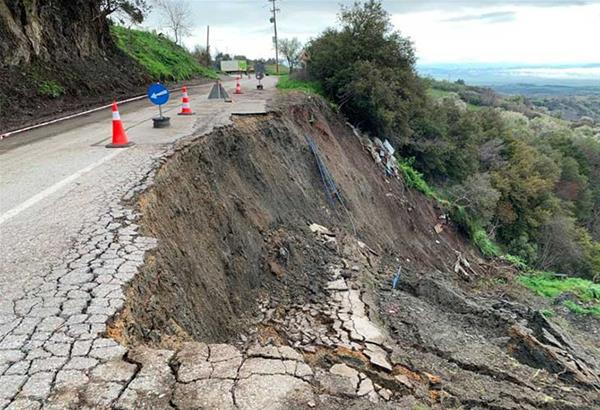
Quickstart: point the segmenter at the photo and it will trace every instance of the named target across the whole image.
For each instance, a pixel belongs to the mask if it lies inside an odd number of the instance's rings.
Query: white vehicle
[[[221,71],[226,72],[236,72],[247,71],[247,61],[243,60],[224,60],[219,63],[221,64],[220,65]]]

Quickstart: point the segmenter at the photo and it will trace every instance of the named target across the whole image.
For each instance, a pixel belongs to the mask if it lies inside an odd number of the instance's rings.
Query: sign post
[[[265,67],[264,63],[258,61],[255,65],[255,74],[256,78],[258,81],[258,83],[256,87],[258,90],[263,90],[263,86],[261,82],[265,75]]]
[[[169,101],[169,92],[167,88],[162,84],[158,82],[149,86],[147,91],[147,95],[151,103],[158,105],[159,109],[159,117],[153,117],[153,128],[164,128],[170,126],[170,117],[164,117],[162,111],[162,105]]]

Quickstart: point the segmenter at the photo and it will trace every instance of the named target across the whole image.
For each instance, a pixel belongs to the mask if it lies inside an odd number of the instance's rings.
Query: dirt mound
[[[233,125],[180,145],[157,173],[153,187],[137,200],[144,234],[158,238],[158,246],[129,287],[126,305],[108,332],[126,344],[178,349],[183,341],[250,343],[286,345],[302,350],[315,375],[310,381],[325,408],[339,408],[361,392],[373,403],[390,400],[395,403],[425,403],[433,407],[502,408],[591,408],[600,403],[597,393],[599,364],[592,351],[566,335],[558,326],[516,300],[477,291],[478,280],[488,275],[510,274],[510,270],[484,262],[451,225],[439,225],[443,211],[421,195],[405,188],[400,179],[387,176],[364,148],[355,132],[320,99],[292,94],[275,101],[272,114],[264,116],[242,116],[234,118]],[[342,195],[344,206],[329,204],[317,164],[306,137],[313,138]],[[457,271],[458,262],[476,279],[468,284]],[[403,268],[397,290],[390,287],[398,265]]]

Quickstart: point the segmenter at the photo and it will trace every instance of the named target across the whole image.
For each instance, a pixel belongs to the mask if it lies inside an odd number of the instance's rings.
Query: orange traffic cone
[[[189,99],[187,91],[187,87],[184,86],[182,89],[182,100],[181,111],[177,114],[180,115],[192,115],[193,113],[190,106]]]
[[[116,101],[112,105],[112,124],[113,128],[112,143],[105,146],[108,148],[121,148],[130,146],[135,144],[128,141],[128,138],[123,126],[118,109]]]
[[[237,77],[236,80],[235,94],[242,94],[240,82],[240,77]]]

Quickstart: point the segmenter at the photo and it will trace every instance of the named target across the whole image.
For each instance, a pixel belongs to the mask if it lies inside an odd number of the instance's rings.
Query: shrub
[[[411,188],[415,189],[429,197],[435,199],[439,199],[439,197],[435,190],[429,186],[427,182],[423,179],[423,175],[413,168],[410,161],[402,159],[398,159],[397,162],[399,167],[402,172],[406,185]]]
[[[508,262],[518,269],[523,270],[527,269],[528,267],[525,261],[521,258],[508,253],[501,256],[502,259]]]
[[[455,205],[452,209],[451,214],[452,219],[471,239],[477,247],[485,256],[492,257],[496,257],[501,255],[501,251],[497,244],[494,243],[489,237],[484,229],[480,225],[468,212],[464,207]]]
[[[485,256],[492,257],[498,256],[502,253],[499,248],[488,236],[486,232],[475,219],[469,213],[464,206],[452,205],[432,188],[424,179],[422,175],[412,167],[411,161],[400,159],[397,162],[399,167],[402,172],[406,185],[411,188],[415,189],[445,206],[451,208],[452,218],[466,233],[477,247]]]
[[[472,239],[475,244],[485,256],[491,257],[495,257],[500,256],[501,252],[499,246],[490,239],[485,230],[477,226],[474,226],[470,228],[472,232],[471,235]]]
[[[573,218],[561,216],[556,216],[541,226],[538,242],[539,245],[537,259],[537,266],[544,270],[554,270],[562,272],[585,270],[584,266],[586,262],[584,250],[578,241],[578,231]]]
[[[63,95],[65,91],[63,87],[60,84],[53,80],[44,80],[38,84],[38,93],[40,96],[52,98],[57,98]]]
[[[544,309],[539,312],[545,317],[548,318],[555,316],[555,312],[549,309]]]

